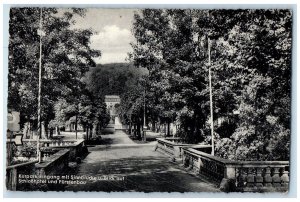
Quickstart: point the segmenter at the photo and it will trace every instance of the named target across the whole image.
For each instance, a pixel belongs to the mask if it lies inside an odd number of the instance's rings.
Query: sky
[[[106,9],[88,8],[85,17],[77,17],[76,20],[75,28],[79,28],[86,29],[92,28],[96,32],[91,38],[91,47],[101,51],[101,58],[94,58],[95,62],[102,64],[124,62],[129,62],[125,60],[128,58],[128,52],[133,51],[129,43],[135,41],[131,31],[134,12],[134,9]]]

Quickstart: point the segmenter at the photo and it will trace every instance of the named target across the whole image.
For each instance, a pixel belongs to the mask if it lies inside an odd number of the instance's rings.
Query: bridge
[[[130,139],[126,133],[121,130],[116,130],[114,134],[104,135],[102,136],[104,141],[106,141],[106,145],[98,145],[94,147],[90,147],[88,156],[79,165],[77,176],[94,176],[98,178],[111,177],[117,177],[122,180],[97,180],[89,182],[83,186],[84,185],[70,185],[66,187],[66,190],[71,191],[105,191],[109,192],[114,191],[145,192],[220,192],[218,185],[207,180],[190,174],[180,165],[171,161],[169,157],[159,152],[155,151],[155,146],[156,142],[152,142],[139,144]]]
[[[189,145],[180,143],[180,139],[176,138],[159,138],[155,141],[143,143],[138,143],[131,140],[125,132],[121,130],[116,130],[114,134],[106,135],[102,135],[105,144],[89,148],[90,153],[82,162],[79,166],[78,173],[79,176],[88,175],[100,177],[109,176],[119,177],[123,180],[103,181],[95,181],[87,183],[86,186],[76,185],[69,185],[65,190],[84,191],[123,191],[146,192],[287,192],[289,184],[289,162],[285,161],[233,161],[224,159],[211,155],[211,149],[210,145]]]
[[[235,161],[224,159],[211,155],[211,149],[210,145],[198,145],[183,144],[179,138],[159,138],[155,141],[145,142],[138,142],[130,139],[124,130],[116,130],[113,134],[102,135],[102,143],[97,145],[92,145],[88,146],[88,153],[84,150],[85,140],[75,140],[75,132],[62,132],[63,139],[55,143],[48,140],[43,140],[44,149],[43,162],[39,163],[35,160],[30,162],[11,166],[8,166],[6,170],[8,178],[7,182],[10,190],[22,190],[29,187],[31,191],[37,188],[37,190],[68,191],[102,191],[161,192],[284,192],[288,191],[289,185],[289,161]],[[25,183],[19,185],[16,177],[28,170],[32,172],[26,174],[36,174],[62,176],[72,175],[80,179],[84,177],[83,184],[73,182],[69,184],[43,184],[42,186],[32,187]],[[53,154],[49,153],[51,148],[59,149],[59,152]],[[76,170],[72,169],[73,165],[76,165]],[[35,141],[28,141],[31,145]],[[80,157],[81,161],[76,160]],[[75,159],[78,163],[74,164]]]

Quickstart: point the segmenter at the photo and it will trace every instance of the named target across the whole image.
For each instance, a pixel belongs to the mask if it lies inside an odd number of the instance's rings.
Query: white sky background
[[[101,51],[101,58],[94,58],[95,62],[103,64],[109,63],[128,62],[125,58],[128,58],[128,52],[131,52],[132,50],[130,43],[134,41],[134,38],[131,31],[134,12],[134,9],[111,9],[91,8],[87,9],[86,16],[82,18],[78,17],[76,20],[75,28],[79,28],[86,29],[92,28],[96,33],[91,38],[91,47]]]

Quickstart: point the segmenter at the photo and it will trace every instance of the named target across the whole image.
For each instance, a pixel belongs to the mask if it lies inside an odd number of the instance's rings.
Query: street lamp
[[[208,36],[208,57],[209,73],[209,84],[210,100],[210,107],[211,123],[211,140],[212,150],[211,155],[215,156],[214,155],[214,134],[213,117],[213,109],[212,92],[211,75],[211,62],[210,51],[211,53],[210,47],[211,49],[210,44],[211,46],[210,42],[210,38]]]
[[[45,34],[42,29],[42,7],[40,10],[40,19],[39,28],[37,32],[40,37],[39,46],[39,75],[38,94],[38,129],[37,148],[37,155],[38,161],[40,164],[42,156],[41,158],[40,143],[40,139],[42,134],[42,130],[41,113],[41,104],[42,100],[41,100],[42,82],[42,36],[46,35]]]

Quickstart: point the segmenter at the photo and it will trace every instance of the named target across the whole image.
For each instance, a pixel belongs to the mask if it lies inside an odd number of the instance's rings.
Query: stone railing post
[[[224,177],[228,179],[235,179],[236,175],[236,170],[234,165],[228,164],[226,165],[225,166],[225,170]]]
[[[224,178],[222,180],[220,184],[220,190],[226,192],[231,192],[236,190],[236,184],[235,186],[236,176],[236,167],[234,165],[230,164],[225,164],[224,173]]]
[[[289,182],[289,180],[288,171],[283,171],[283,176],[282,174],[281,179],[282,183],[281,186],[285,188],[288,188]]]
[[[279,168],[277,167],[274,168],[274,173],[272,179],[273,183],[273,187],[280,187],[281,185],[281,179],[279,175],[280,171],[279,173]]]
[[[175,158],[179,158],[181,156],[180,152],[180,148],[178,146],[174,146],[174,154]]]
[[[259,188],[263,187],[263,181],[262,172],[262,168],[257,168],[256,183],[256,187]]]
[[[255,184],[255,169],[253,168],[248,168],[247,180],[247,187],[249,187],[253,188]]]
[[[266,170],[264,178],[264,182],[266,187],[271,187],[272,186],[272,182],[271,171],[269,167],[267,167]]]

